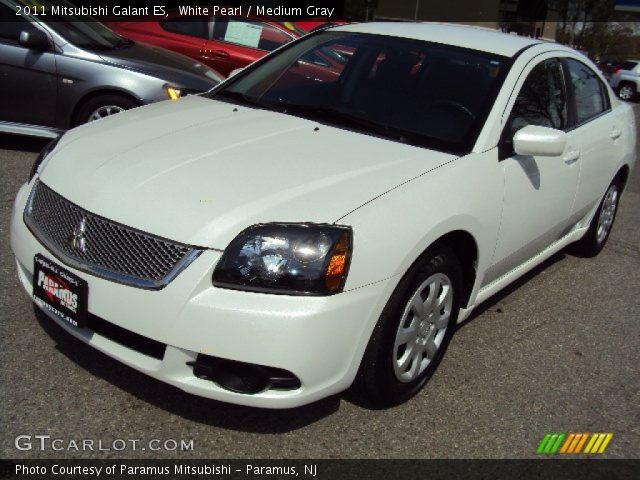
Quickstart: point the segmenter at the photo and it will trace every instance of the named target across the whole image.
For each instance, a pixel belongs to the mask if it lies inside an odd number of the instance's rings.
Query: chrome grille
[[[26,223],[37,237],[56,255],[69,265],[92,274],[120,282],[146,288],[160,288],[168,283],[200,253],[200,249],[168,240],[136,230],[91,213],[68,201],[41,182],[37,182],[34,186],[24,214]]]

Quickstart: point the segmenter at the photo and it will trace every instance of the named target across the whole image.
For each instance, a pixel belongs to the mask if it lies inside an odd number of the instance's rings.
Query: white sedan
[[[255,63],[207,94],[142,107],[72,130],[42,152],[15,202],[10,238],[20,280],[38,308],[70,334],[131,367],[193,394],[238,404],[274,408],[296,407],[342,391],[355,383],[370,401],[387,406],[405,401],[421,389],[436,370],[454,330],[482,302],[567,245],[583,255],[596,255],[607,241],[635,155],[636,132],[631,107],[618,101],[594,65],[582,55],[564,46],[478,28],[438,24],[372,23],[341,26],[305,36]]]

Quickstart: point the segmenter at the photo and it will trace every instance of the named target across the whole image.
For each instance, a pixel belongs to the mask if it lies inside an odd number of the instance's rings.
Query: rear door
[[[159,21],[158,26],[157,35],[148,39],[140,38],[143,41],[149,41],[155,45],[177,52],[202,62],[215,69],[216,67],[207,60],[208,58],[205,53],[207,41],[210,35],[210,26],[208,17],[177,17]]]
[[[0,121],[41,126],[55,127],[57,96],[57,88],[56,55],[53,50],[43,52],[31,50],[20,45],[19,40],[20,32],[24,30],[33,30],[39,28],[23,17],[17,16],[15,9],[0,3],[0,84],[2,88],[2,99],[0,103]]]
[[[577,59],[565,58],[563,62],[568,84],[571,110],[570,115],[570,134],[575,142],[580,148],[581,175],[576,197],[574,218],[576,222],[590,211],[598,203],[616,172],[619,160],[623,155],[623,145],[626,117],[612,111],[608,90],[598,75],[588,66]]]

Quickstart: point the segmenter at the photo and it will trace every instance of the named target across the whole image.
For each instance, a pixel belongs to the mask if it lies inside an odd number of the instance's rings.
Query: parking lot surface
[[[640,167],[633,172],[607,248],[595,259],[583,259],[561,252],[484,305],[457,332],[440,367],[426,388],[407,404],[387,410],[368,410],[349,394],[333,397],[296,410],[274,411],[246,408],[194,397],[142,375],[79,342],[51,322],[36,320],[29,298],[18,283],[9,242],[9,223],[14,194],[27,176],[32,163],[45,141],[0,135],[1,204],[0,209],[0,298],[0,458],[88,457],[171,458],[503,458],[534,457],[537,445],[547,432],[613,432],[613,438],[604,455],[609,458],[640,458]],[[93,450],[52,450],[52,439],[60,439],[56,447],[67,447],[71,442],[93,441]],[[43,451],[35,435],[50,435]],[[32,442],[22,439],[16,449],[16,436],[30,435]],[[180,440],[190,447],[188,451],[180,451]],[[640,116],[640,106],[635,104],[636,117]]]

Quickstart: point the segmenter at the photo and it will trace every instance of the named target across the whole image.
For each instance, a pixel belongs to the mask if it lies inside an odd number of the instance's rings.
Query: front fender
[[[354,233],[354,244],[353,255],[346,289],[352,289],[404,274],[421,254],[438,239],[450,232],[460,230],[467,232],[474,238],[478,250],[477,273],[471,296],[473,301],[486,271],[492,261],[501,219],[503,192],[503,173],[497,159],[497,148],[481,154],[471,154],[444,165],[370,202],[340,219],[338,223],[351,225]]]

